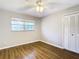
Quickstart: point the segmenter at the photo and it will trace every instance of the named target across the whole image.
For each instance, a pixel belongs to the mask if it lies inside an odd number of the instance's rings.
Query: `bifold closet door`
[[[79,14],[76,14],[76,52],[78,52],[79,54]]]
[[[69,43],[69,35],[70,31],[69,31],[70,19],[68,16],[65,16],[64,21],[64,47],[65,49],[69,49],[69,45],[68,47]]]
[[[69,17],[70,21],[69,28],[69,33],[68,46],[69,50],[74,51],[75,53],[76,49],[76,19],[75,15],[70,15]]]
[[[73,51],[79,53],[79,15],[78,14],[75,14],[71,15],[65,16],[65,18],[64,23],[65,23],[64,30],[65,28],[64,33],[64,45],[65,49],[67,49],[71,51]]]

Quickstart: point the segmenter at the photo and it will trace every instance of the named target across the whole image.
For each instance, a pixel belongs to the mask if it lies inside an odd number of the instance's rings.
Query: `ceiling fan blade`
[[[63,5],[64,4],[60,3],[51,2],[45,5],[50,8],[55,8],[55,7]]]
[[[19,9],[22,10],[26,10],[34,7],[32,6],[25,6]]]
[[[35,3],[30,0],[25,0],[27,1],[23,3],[25,4],[22,4],[20,8],[18,9],[22,11],[23,10],[27,10],[34,7],[35,5],[33,4]]]

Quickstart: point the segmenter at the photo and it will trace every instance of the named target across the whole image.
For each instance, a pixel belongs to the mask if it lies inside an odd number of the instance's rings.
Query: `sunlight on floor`
[[[29,54],[29,55],[24,57],[23,59],[35,59],[36,57],[36,52],[34,51]]]

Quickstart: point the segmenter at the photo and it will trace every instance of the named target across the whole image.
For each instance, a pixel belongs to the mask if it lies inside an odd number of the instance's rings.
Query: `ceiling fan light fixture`
[[[36,9],[37,12],[43,12],[44,11],[44,7],[42,6],[37,6]]]
[[[38,0],[36,3],[36,11],[39,12],[43,12],[44,10],[44,5],[42,1],[40,0]]]

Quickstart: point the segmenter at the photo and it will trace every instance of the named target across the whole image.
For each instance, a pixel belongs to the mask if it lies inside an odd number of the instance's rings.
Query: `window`
[[[24,29],[24,22],[18,21],[11,21],[11,27],[12,31],[23,31]]]
[[[35,29],[35,23],[30,21],[18,21],[12,20],[11,23],[11,30],[14,31],[31,31]]]
[[[25,22],[25,30],[34,30],[34,28],[35,24],[32,22]]]

